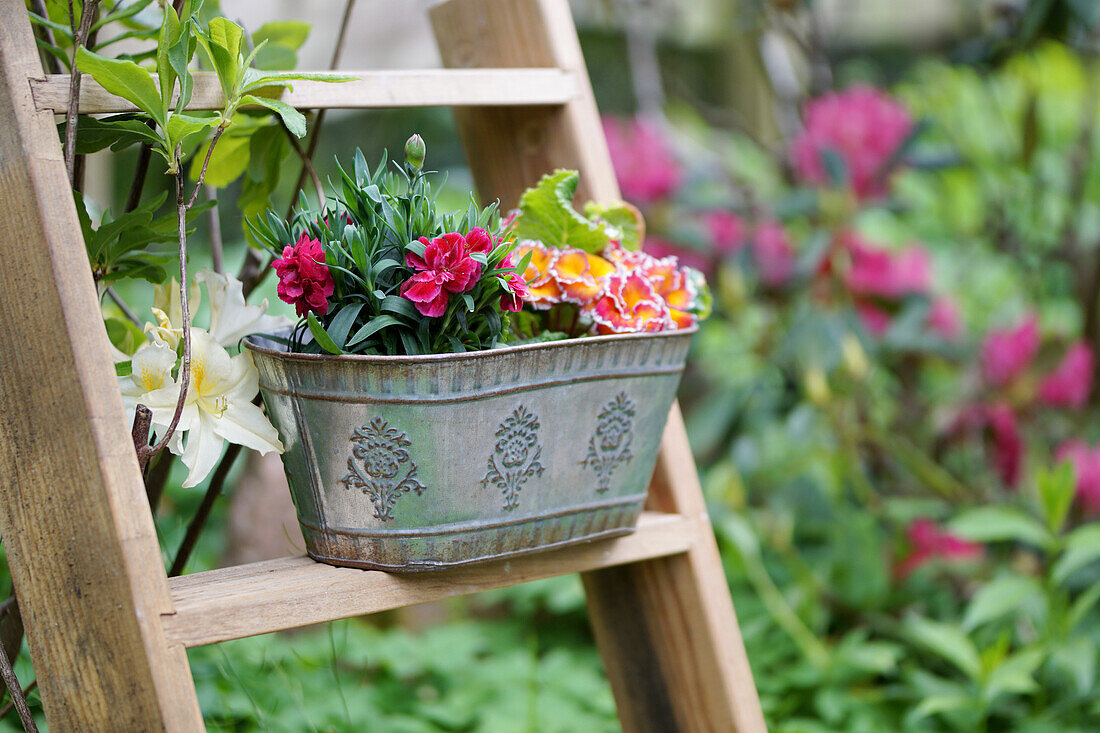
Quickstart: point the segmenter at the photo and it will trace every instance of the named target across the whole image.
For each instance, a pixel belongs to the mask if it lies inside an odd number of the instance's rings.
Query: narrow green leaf
[[[1100,524],[1088,524],[1076,529],[1066,536],[1065,548],[1052,569],[1052,579],[1057,583],[1063,583],[1076,571],[1100,558]]]
[[[309,311],[307,314],[307,322],[310,330],[315,340],[319,346],[329,353],[335,355],[339,355],[344,353],[340,348],[336,346],[332,339],[322,326],[313,312]]]
[[[381,315],[372,319],[357,331],[351,339],[347,343],[347,347],[351,347],[369,338],[379,331],[385,328],[396,325],[400,326],[402,323],[392,316],[386,315]]]
[[[1061,461],[1053,470],[1040,470],[1037,475],[1037,482],[1040,504],[1047,527],[1056,534],[1062,526],[1074,499],[1076,483],[1076,468],[1070,460]]]
[[[904,626],[911,639],[952,664],[974,681],[981,677],[982,667],[979,653],[974,644],[961,629],[955,626],[935,621],[911,614],[905,621]]]
[[[1018,541],[1046,548],[1054,541],[1054,537],[1046,527],[1030,516],[1015,508],[1007,506],[986,506],[972,509],[965,512],[948,524],[948,530],[970,540],[979,542]]]
[[[327,331],[334,342],[338,347],[343,348],[347,340],[347,336],[359,313],[365,304],[361,302],[359,303],[346,305],[340,309],[330,322]]]
[[[1021,576],[1007,576],[991,581],[978,590],[969,604],[962,622],[962,628],[968,631],[982,624],[1018,610],[1028,599],[1042,594],[1042,589],[1034,579]]]

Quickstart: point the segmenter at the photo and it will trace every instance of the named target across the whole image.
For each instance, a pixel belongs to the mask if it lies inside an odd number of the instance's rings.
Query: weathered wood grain
[[[165,632],[170,642],[191,647],[343,618],[374,613],[563,574],[687,552],[699,530],[690,520],[673,515],[645,513],[635,534],[618,539],[590,542],[558,550],[436,572],[400,574],[327,566],[301,556],[194,574],[170,579],[176,613],[164,617]]]
[[[390,108],[465,105],[562,105],[578,95],[578,84],[574,74],[554,68],[521,69],[376,71],[354,71],[337,73],[358,77],[354,80],[335,83],[316,81],[298,81],[280,95],[282,100],[299,109],[348,108]],[[69,75],[38,75],[30,78],[31,89],[37,109],[64,113],[68,102]],[[83,114],[131,112],[137,110],[131,103],[106,91],[88,76],[84,79],[78,111]],[[215,74],[211,72],[195,72],[194,91],[187,110],[218,110],[224,106],[225,98]]]
[[[0,330],[4,335],[0,365],[0,525],[48,723],[56,731],[201,730],[202,722],[183,647],[168,645],[158,619],[172,608],[170,595],[121,400],[52,113],[36,111],[26,79],[42,71],[23,0],[0,0]]]

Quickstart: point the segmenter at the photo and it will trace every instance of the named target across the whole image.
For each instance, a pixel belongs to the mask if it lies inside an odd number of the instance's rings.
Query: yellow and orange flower
[[[586,313],[592,318],[595,331],[600,334],[633,333],[661,331],[672,326],[667,305],[650,282],[641,272],[618,269],[608,277],[604,294],[586,309]]]
[[[531,259],[524,275],[531,293],[525,301],[537,310],[546,310],[564,302],[580,306],[583,314],[593,321],[593,330],[599,333],[647,332],[691,327],[705,310],[704,286],[689,268],[679,267],[675,256],[659,259],[640,251],[627,251],[614,242],[599,256],[573,248],[552,248],[535,241],[523,241],[515,251],[520,259],[530,251]]]

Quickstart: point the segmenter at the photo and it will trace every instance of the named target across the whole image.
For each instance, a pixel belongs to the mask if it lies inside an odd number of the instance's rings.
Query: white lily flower
[[[173,383],[171,374],[176,362],[176,354],[174,349],[163,343],[145,342],[140,346],[132,357],[124,357],[121,361],[129,359],[131,363],[131,374],[119,377],[119,383],[127,419],[126,426],[132,425],[138,402],[144,404],[143,396],[150,392],[161,389]]]
[[[210,271],[201,271],[195,277],[195,281],[205,285],[210,302],[210,325],[208,330],[212,337],[222,346],[235,347],[242,338],[250,334],[270,331],[292,326],[293,322],[286,317],[266,315],[269,304],[267,298],[257,305],[245,303],[242,283],[235,278]]]
[[[231,357],[206,330],[191,328],[191,346],[190,383],[176,434],[168,447],[180,456],[189,471],[183,487],[192,487],[202,482],[216,464],[221,454],[224,440],[239,444],[265,454],[271,451],[282,452],[283,446],[276,431],[260,408],[251,403],[258,392],[258,377],[250,352]],[[154,426],[166,430],[174,413],[179,393],[179,383],[173,379],[170,384],[142,395],[140,400],[152,410]]]

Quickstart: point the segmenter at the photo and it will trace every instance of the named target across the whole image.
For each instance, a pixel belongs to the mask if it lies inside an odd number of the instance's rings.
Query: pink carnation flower
[[[962,561],[975,560],[983,557],[984,549],[981,545],[972,543],[949,533],[942,529],[933,521],[926,518],[914,520],[907,529],[907,536],[911,547],[909,553],[903,557],[897,568],[896,573],[899,578],[904,578],[921,566],[932,560]]]
[[[469,234],[474,238],[474,245],[468,243],[467,238],[458,233],[448,233],[430,241],[422,236],[419,241],[426,246],[423,257],[410,253],[406,253],[406,264],[417,272],[401,286],[400,294],[412,302],[421,314],[428,317],[439,317],[445,313],[450,295],[463,292],[473,287],[481,273],[481,264],[470,257],[471,246],[479,246],[480,237],[473,233],[481,230],[475,230]]]
[[[1092,353],[1087,344],[1082,341],[1078,341],[1071,345],[1060,364],[1043,379],[1039,387],[1039,400],[1051,406],[1078,409],[1085,405],[1092,388],[1094,362]]]
[[[621,120],[605,117],[603,123],[604,130],[613,164],[624,198],[641,206],[670,196],[682,180],[682,172],[671,148],[660,127],[656,122],[640,118]]]
[[[296,314],[301,318],[311,311],[324,316],[329,310],[328,298],[334,294],[334,283],[332,275],[326,264],[324,249],[319,241],[310,238],[308,234],[303,232],[295,245],[285,245],[281,258],[274,260],[272,264],[278,277],[277,292],[280,299],[295,306]]]
[[[835,153],[845,164],[849,184],[858,197],[864,199],[885,196],[886,188],[883,168],[914,129],[913,121],[905,109],[882,92],[866,86],[854,86],[844,91],[827,94],[808,103],[805,109],[805,128],[792,144],[791,155],[796,174],[805,182],[816,185],[828,184],[830,180],[824,161],[826,150]]]
[[[1003,386],[1011,382],[1029,366],[1034,358],[1039,347],[1039,336],[1037,319],[1033,316],[1029,316],[1018,327],[991,332],[982,347],[980,357],[982,372],[987,382],[994,386]]]
[[[1074,465],[1076,472],[1076,497],[1082,508],[1087,513],[1093,515],[1100,513],[1100,448],[1090,448],[1083,440],[1072,440],[1061,445],[1056,452],[1056,459],[1060,461],[1069,459]]]
[[[504,278],[504,284],[507,289],[500,298],[500,307],[502,311],[511,312],[519,312],[522,308],[525,300],[529,299],[531,295],[527,282],[521,273],[513,273]],[[510,253],[501,263],[500,267],[506,269],[515,267],[517,263],[515,259],[514,253]]]

